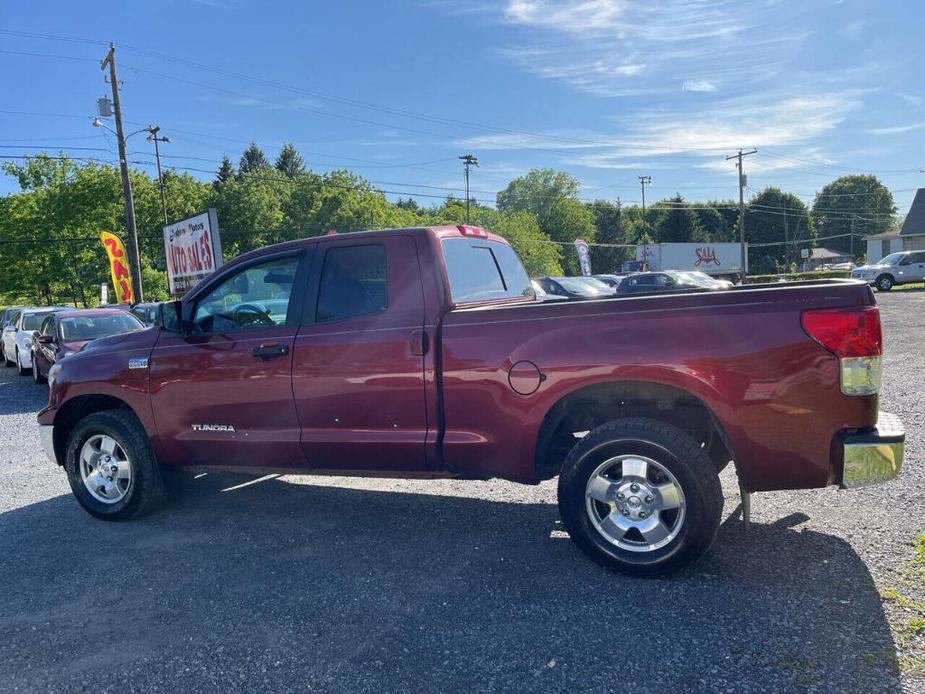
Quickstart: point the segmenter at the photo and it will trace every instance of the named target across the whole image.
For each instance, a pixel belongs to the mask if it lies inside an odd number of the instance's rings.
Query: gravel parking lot
[[[92,519],[72,500],[63,472],[43,458],[35,429],[35,413],[45,401],[45,388],[0,369],[0,579],[0,689],[7,691],[389,691],[532,690],[571,691],[925,691],[924,634],[910,625],[925,589],[912,571],[913,539],[925,531],[923,452],[925,292],[879,294],[887,346],[882,408],[900,414],[908,429],[906,465],[901,478],[885,486],[851,492],[832,489],[754,495],[752,529],[743,531],[734,472],[724,472],[727,517],[712,552],[692,570],[669,579],[639,580],[611,575],[584,558],[558,525],[554,482],[530,488],[502,482],[393,481],[306,477],[266,478],[209,475],[190,482],[165,509],[139,521],[115,525]]]

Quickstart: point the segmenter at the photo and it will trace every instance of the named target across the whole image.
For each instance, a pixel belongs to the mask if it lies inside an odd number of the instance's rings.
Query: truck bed
[[[556,466],[546,459],[555,454],[555,437],[541,435],[551,426],[557,403],[583,390],[588,398],[631,398],[643,388],[669,400],[671,395],[701,403],[722,428],[741,475],[751,490],[820,487],[832,482],[831,451],[841,430],[867,428],[877,422],[877,397],[846,397],[840,392],[838,360],[803,331],[799,316],[806,309],[866,306],[875,302],[866,284],[850,280],[815,280],[795,283],[747,285],[724,291],[673,292],[592,300],[545,301],[455,308],[444,316],[438,341],[442,373],[441,411],[445,430],[443,444],[446,465],[473,473],[496,474],[525,481],[541,479]]]

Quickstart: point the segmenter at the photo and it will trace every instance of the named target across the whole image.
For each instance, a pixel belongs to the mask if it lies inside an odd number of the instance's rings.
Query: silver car
[[[910,283],[925,281],[925,251],[904,251],[888,255],[879,261],[856,268],[849,274],[853,278],[863,280],[875,287],[880,291],[889,291],[893,286]]]
[[[63,307],[28,307],[21,310],[14,321],[2,329],[2,346],[3,358],[6,366],[16,366],[22,376],[31,373],[32,340],[34,335],[40,328],[45,317],[51,313],[67,309]]]

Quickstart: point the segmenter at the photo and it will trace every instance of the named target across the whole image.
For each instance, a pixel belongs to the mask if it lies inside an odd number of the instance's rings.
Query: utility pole
[[[478,161],[477,157],[471,154],[467,154],[458,157],[464,164],[466,196],[466,224],[469,224],[470,220],[470,205],[469,182],[470,166],[478,167]]]
[[[747,257],[745,241],[744,206],[744,191],[746,180],[743,170],[743,157],[757,153],[757,149],[753,149],[747,152],[739,149],[737,154],[728,156],[727,155],[726,160],[737,159],[737,164],[739,191],[739,224],[740,246],[740,259],[742,270],[742,285],[744,283],[747,272]]]
[[[168,136],[159,137],[160,126],[151,126],[150,124],[146,130],[149,134],[146,139],[154,142],[156,158],[158,177],[164,220],[164,224],[168,225],[168,215],[167,211],[165,187],[162,174],[159,150],[159,142],[170,143],[171,141]]]
[[[647,185],[651,185],[652,180],[650,175],[643,175],[638,177],[639,181],[640,181],[642,197],[642,212],[644,213],[646,208],[645,199],[645,188]]]
[[[122,182],[125,201],[125,210],[129,241],[128,247],[130,271],[136,304],[144,301],[141,278],[140,261],[135,214],[131,184],[126,155],[126,146],[123,128],[119,84],[117,75],[115,53],[115,45],[111,42],[108,54],[101,63],[101,70],[108,68],[113,97],[113,103]]]

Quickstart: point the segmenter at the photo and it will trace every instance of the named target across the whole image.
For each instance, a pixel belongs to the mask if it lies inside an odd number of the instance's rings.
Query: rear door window
[[[380,244],[366,244],[354,246],[341,246],[329,248],[326,252],[323,265],[316,312],[316,322],[339,321],[384,312],[388,307],[387,265],[385,247]]]

